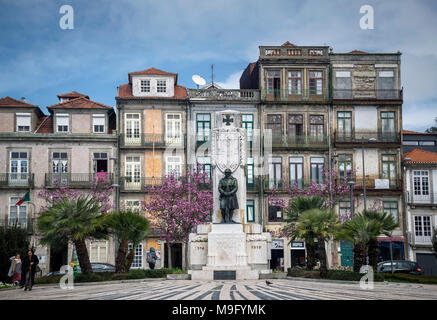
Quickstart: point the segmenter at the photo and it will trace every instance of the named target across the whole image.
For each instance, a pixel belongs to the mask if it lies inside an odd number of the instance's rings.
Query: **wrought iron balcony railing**
[[[189,98],[193,100],[219,100],[242,101],[258,101],[260,95],[259,90],[243,89],[242,90],[236,89],[189,89],[188,92]]]
[[[162,134],[149,134],[127,135],[123,132],[120,136],[120,147],[157,147],[170,146],[183,147],[186,143],[186,134],[176,135],[171,135],[173,136]]]
[[[272,147],[275,148],[328,148],[328,136],[294,136],[276,135],[272,135]],[[263,141],[266,143],[266,140]]]
[[[270,101],[278,101],[285,102],[289,101],[303,102],[316,101],[318,102],[329,99],[329,89],[303,89],[299,90],[285,89],[261,89],[261,100]]]
[[[36,233],[37,219],[35,218],[9,218],[7,214],[3,214],[5,215],[1,215],[5,218],[0,219],[0,226],[4,227],[19,228],[26,230],[28,234],[32,234]]]
[[[135,177],[120,177],[120,190],[127,191],[145,191],[145,188],[157,185],[161,185],[163,180],[163,177],[141,177],[137,176]]]
[[[414,194],[414,192],[407,191],[407,200],[409,204],[414,205],[436,205],[437,203],[437,192],[422,192],[422,194]]]
[[[403,90],[393,89],[371,89],[367,90],[359,89],[333,89],[333,99],[336,100],[403,100]]]
[[[66,186],[74,188],[91,188],[92,184],[97,181],[101,181],[107,184],[111,185],[113,182],[113,173],[98,172],[100,173],[45,173],[45,187],[52,187]]]
[[[365,131],[354,131],[350,132],[334,131],[334,138],[336,143],[396,143],[400,143],[401,139],[400,138],[400,132],[385,132],[379,131],[373,132]]]
[[[34,174],[32,173],[0,173],[0,187],[4,187],[2,188],[8,187],[8,188],[12,187],[30,188],[34,187]]]
[[[402,179],[397,177],[393,178],[387,178],[379,176],[366,175],[365,180],[365,185],[367,190],[400,190],[402,187]],[[355,182],[354,189],[359,189],[359,190],[363,189],[363,175],[349,175],[348,177]],[[336,182],[338,184],[340,183],[340,179],[337,179]]]

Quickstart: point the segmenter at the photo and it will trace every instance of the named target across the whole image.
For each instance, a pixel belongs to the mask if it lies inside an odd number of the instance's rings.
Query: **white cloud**
[[[225,89],[239,89],[240,87],[240,83],[239,81],[242,74],[244,70],[231,74],[224,82],[217,82],[218,85]]]

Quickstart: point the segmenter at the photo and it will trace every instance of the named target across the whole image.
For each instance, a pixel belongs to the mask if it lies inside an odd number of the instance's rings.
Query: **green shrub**
[[[328,273],[326,279],[335,280],[356,281],[360,281],[364,274],[356,272],[344,270],[328,270]],[[307,278],[320,279],[320,272],[316,270],[309,271],[302,269],[295,269],[289,268],[287,275],[293,277],[303,277]],[[374,273],[374,281],[379,282],[384,281],[384,277],[380,274]]]
[[[34,283],[35,284],[54,284],[59,283],[60,279],[61,279],[62,275],[55,275],[57,276],[47,277],[35,278]]]
[[[383,276],[386,281],[403,282],[413,283],[428,284],[437,284],[437,277],[430,276],[416,275],[397,273],[392,274],[390,273],[384,273]]]
[[[0,282],[10,281],[10,277],[7,276],[10,266],[10,262],[9,258],[13,256],[17,253],[19,253],[22,259],[27,253],[27,249],[29,248],[29,244],[27,230],[19,227],[13,226],[0,226]],[[0,220],[0,224],[2,224],[4,220]]]

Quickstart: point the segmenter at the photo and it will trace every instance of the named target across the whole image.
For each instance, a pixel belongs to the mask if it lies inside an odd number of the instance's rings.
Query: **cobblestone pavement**
[[[76,286],[70,290],[64,290],[57,286],[35,286],[31,292],[25,292],[21,289],[0,290],[0,300],[28,299],[33,300],[52,300],[56,299],[67,300],[194,300],[310,300],[349,300],[362,299],[366,300],[399,299],[437,299],[437,286],[430,285],[395,283],[375,283],[374,290],[366,290],[360,289],[359,285],[354,283],[338,283],[317,281],[294,280],[283,279],[285,280],[269,280],[273,284],[267,285],[265,280],[251,281],[213,281],[209,282],[195,281],[176,281],[168,280],[105,284],[93,284]]]

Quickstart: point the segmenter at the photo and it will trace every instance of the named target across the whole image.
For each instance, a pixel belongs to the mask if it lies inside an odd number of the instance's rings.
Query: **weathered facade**
[[[87,96],[74,92],[58,96],[62,102],[48,107],[49,115],[44,115],[40,108],[29,104],[25,101],[18,101],[8,97],[0,99],[0,110],[2,122],[0,126],[0,169],[1,173],[0,188],[0,201],[2,205],[0,217],[4,223],[12,224],[17,222],[28,230],[31,237],[31,242],[36,248],[36,253],[42,258],[40,266],[44,273],[59,270],[60,266],[71,260],[72,245],[54,249],[39,245],[39,237],[35,221],[40,210],[47,203],[37,194],[45,188],[50,189],[60,184],[85,191],[90,188],[97,172],[106,173],[107,179],[112,182],[115,165],[110,159],[116,157],[117,137],[111,133],[115,126],[115,114],[113,108],[93,101]],[[88,243],[91,262],[114,263],[114,249],[112,240]],[[30,194],[31,202],[25,202],[19,206],[14,205],[28,190]]]

